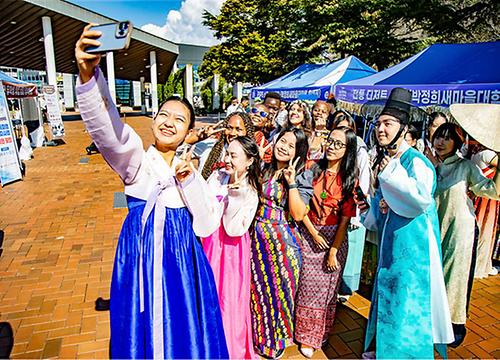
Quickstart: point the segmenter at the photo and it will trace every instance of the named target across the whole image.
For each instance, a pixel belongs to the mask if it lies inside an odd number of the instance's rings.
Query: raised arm
[[[468,178],[469,185],[469,189],[477,196],[483,197],[495,200],[500,200],[500,172],[497,166],[495,175],[493,179],[490,179],[484,176],[481,170],[473,163],[469,161],[469,180]]]
[[[432,192],[435,175],[434,170],[427,166],[423,160],[417,157],[413,159],[413,163],[415,178],[411,177],[401,163],[398,157],[392,159],[384,169],[378,176],[380,184],[380,188],[384,199],[387,203],[390,209],[399,215],[408,218],[413,218],[423,213],[432,202],[433,198]]]
[[[95,38],[99,36],[99,32],[88,30],[88,25],[76,45],[75,53],[80,73],[76,88],[77,98],[82,118],[89,134],[104,158],[108,163],[119,175],[125,184],[132,184],[140,166],[144,153],[142,141],[131,127],[122,123],[117,109],[111,97],[107,84],[101,71],[98,66],[100,56],[86,53],[85,48],[90,45],[97,45]]]
[[[211,191],[206,181],[197,171],[192,168],[188,177],[184,181],[179,181],[179,177],[177,177],[179,190],[188,209],[193,217],[193,229],[196,235],[200,237],[207,237],[214,233],[220,225],[223,209],[213,191]]]

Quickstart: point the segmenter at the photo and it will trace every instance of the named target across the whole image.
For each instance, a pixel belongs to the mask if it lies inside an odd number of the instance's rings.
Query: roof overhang
[[[74,74],[78,72],[74,56],[74,47],[85,25],[91,23],[103,24],[117,21],[68,2],[59,0],[0,0],[1,17],[0,22],[0,65],[46,71],[45,53],[43,38],[42,17],[47,16],[51,17],[56,67],[57,72]],[[138,80],[144,76],[146,81],[150,81],[150,51],[155,51],[156,55],[158,75],[158,83],[164,83],[170,73],[179,52],[179,45],[138,29],[134,28],[129,49],[124,52],[116,53],[114,57],[115,67],[115,75],[116,79]],[[101,68],[106,71],[104,58],[101,62]]]

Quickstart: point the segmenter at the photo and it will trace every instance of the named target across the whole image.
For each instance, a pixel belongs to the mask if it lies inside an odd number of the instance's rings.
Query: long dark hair
[[[226,138],[225,133],[222,133],[218,140],[214,145],[205,163],[201,173],[205,180],[209,178],[213,171],[213,167],[216,162],[220,161],[221,156],[224,146],[227,142]],[[226,128],[228,123],[231,118],[236,116],[240,117],[243,121],[246,131],[246,136],[249,136],[250,138],[254,138],[254,127],[248,114],[244,112],[233,112],[226,117],[222,125],[223,128]]]
[[[192,105],[187,98],[182,98],[178,96],[169,96],[164,102],[163,101],[159,107],[160,111],[162,108],[167,102],[172,101],[176,101],[181,103],[188,109],[190,117],[189,129],[193,128],[195,124],[195,113],[194,109]]]
[[[344,131],[346,138],[346,151],[341,161],[339,174],[342,182],[342,195],[344,199],[352,195],[357,178],[358,178],[356,162],[357,158],[357,137],[355,133],[351,128],[343,126],[333,129],[328,136],[330,137],[334,131]],[[326,150],[323,158],[315,165],[311,168],[313,172],[314,179],[317,179],[328,167],[327,151]]]
[[[341,122],[346,121],[349,123],[349,128],[351,128],[356,134],[356,124],[354,119],[347,111],[343,110],[337,110],[331,117],[328,122],[327,124],[327,128],[328,130],[332,130],[338,127],[338,126]]]
[[[436,112],[432,112],[429,116],[427,126],[425,130],[426,136],[426,138],[430,140],[432,143],[433,139],[430,139],[430,129],[432,125],[437,118],[441,117],[445,119],[445,123],[447,123],[449,122],[448,118],[445,113],[437,111]]]
[[[310,135],[312,133],[313,129],[311,119],[311,114],[308,105],[304,101],[300,100],[295,100],[290,103],[287,106],[288,115],[286,121],[284,125],[284,128],[289,128],[293,127],[293,126],[289,120],[290,115],[289,113],[292,106],[296,104],[303,110],[304,118],[304,119],[301,124],[302,124],[302,128],[306,135]]]
[[[293,133],[296,139],[295,150],[295,156],[293,160],[294,162],[299,156],[300,158],[296,167],[296,174],[298,174],[304,170],[308,152],[309,148],[308,139],[304,131],[301,129],[294,127],[290,127],[292,128],[285,129],[279,134],[276,140],[276,145],[282,137],[287,133]],[[278,167],[278,162],[273,151],[272,159],[271,163],[265,165],[263,172],[266,180],[273,176]]]
[[[257,192],[259,195],[261,191],[261,177],[260,162],[259,149],[254,139],[248,136],[238,136],[232,141],[236,141],[240,144],[248,158],[254,160],[247,170],[248,182]]]

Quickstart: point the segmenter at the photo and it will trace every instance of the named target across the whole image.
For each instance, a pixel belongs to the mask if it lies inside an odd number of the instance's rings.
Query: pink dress
[[[256,191],[249,187],[248,183],[244,179],[240,188],[236,190],[227,188],[229,176],[221,171],[215,173],[208,179],[209,187],[219,199],[220,209],[220,226],[213,234],[202,239],[203,247],[213,271],[219,299],[227,345],[231,359],[258,359],[253,347],[250,302],[250,286],[251,276],[250,261],[251,251],[248,230],[254,218],[258,203],[258,196]]]

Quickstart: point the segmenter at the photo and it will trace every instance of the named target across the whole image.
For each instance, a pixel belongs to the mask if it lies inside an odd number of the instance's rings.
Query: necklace
[[[335,173],[335,176],[332,182],[332,186],[331,184],[327,189],[326,182],[327,174],[327,170],[325,170],[323,177],[322,191],[320,194],[320,198],[322,199],[322,203],[328,196],[328,192],[326,191],[331,190],[331,189],[335,183],[338,175],[338,173]]]

